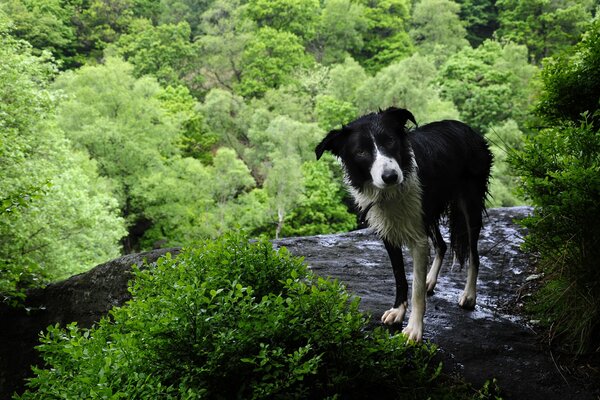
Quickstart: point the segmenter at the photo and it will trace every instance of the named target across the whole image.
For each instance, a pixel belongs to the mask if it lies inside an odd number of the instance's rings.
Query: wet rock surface
[[[525,207],[491,209],[480,237],[479,245],[481,260],[476,308],[472,311],[462,310],[457,303],[466,281],[466,268],[452,267],[452,256],[447,254],[433,295],[427,298],[424,339],[437,343],[447,372],[461,374],[478,388],[495,377],[506,399],[597,399],[598,394],[590,393],[578,383],[562,376],[548,349],[539,342],[535,333],[526,320],[515,311],[520,290],[532,273],[527,256],[520,251],[524,232],[513,222],[528,215],[532,209]],[[305,258],[305,262],[319,275],[333,277],[344,283],[349,291],[361,297],[361,308],[372,315],[373,324],[378,324],[382,313],[391,307],[394,299],[394,281],[390,263],[382,242],[369,229],[344,234],[277,240],[275,245],[287,247],[291,253]],[[408,281],[412,280],[412,261],[404,251]],[[445,240],[449,242],[446,230],[442,230]]]
[[[529,208],[490,209],[480,240],[481,267],[478,283],[478,303],[474,311],[465,311],[457,305],[466,277],[466,269],[451,268],[451,255],[446,257],[434,295],[428,297],[425,324],[425,339],[437,344],[447,372],[460,374],[479,388],[488,379],[496,378],[506,399],[597,399],[600,394],[587,391],[569,377],[562,377],[548,349],[539,343],[535,333],[515,310],[519,292],[531,272],[527,258],[519,249],[524,234],[513,221],[532,212]],[[9,398],[12,393],[23,389],[23,378],[31,374],[29,365],[39,361],[35,349],[39,332],[51,324],[78,321],[80,326],[89,327],[115,305],[123,304],[129,297],[127,290],[131,266],[146,260],[151,263],[167,252],[177,253],[179,249],[162,249],[146,253],[129,255],[98,266],[86,273],[29,293],[26,309],[15,310],[0,305],[0,399]],[[391,306],[394,298],[394,283],[390,264],[382,242],[367,229],[345,234],[284,239],[275,242],[275,246],[285,246],[294,254],[305,258],[306,263],[319,275],[333,277],[345,283],[349,291],[361,297],[361,308],[372,315],[373,325],[377,325],[382,313]],[[404,257],[410,283],[412,263],[409,257]],[[447,232],[442,231],[447,241]]]

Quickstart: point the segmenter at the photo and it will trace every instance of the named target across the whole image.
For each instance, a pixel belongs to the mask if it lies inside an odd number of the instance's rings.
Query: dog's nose
[[[387,170],[383,172],[382,176],[382,180],[387,184],[392,184],[396,183],[398,179],[398,175],[396,171],[394,170]]]

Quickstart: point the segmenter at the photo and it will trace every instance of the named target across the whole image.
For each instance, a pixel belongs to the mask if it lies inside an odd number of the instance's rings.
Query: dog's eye
[[[360,159],[364,159],[369,157],[369,152],[365,151],[360,151],[356,153],[356,157]]]

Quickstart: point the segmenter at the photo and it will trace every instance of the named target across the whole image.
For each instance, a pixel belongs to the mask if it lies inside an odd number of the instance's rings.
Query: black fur
[[[484,138],[465,124],[457,121],[441,121],[425,125],[408,133],[409,141],[412,147],[418,168],[418,174],[423,190],[422,202],[424,223],[428,230],[428,236],[435,241],[435,231],[439,225],[441,216],[446,214],[449,220],[451,236],[451,246],[461,264],[466,260],[470,246],[467,239],[467,231],[466,218],[474,229],[480,230],[482,215],[485,211],[485,203],[492,160],[492,155]],[[461,210],[463,206],[468,215],[464,219]]]

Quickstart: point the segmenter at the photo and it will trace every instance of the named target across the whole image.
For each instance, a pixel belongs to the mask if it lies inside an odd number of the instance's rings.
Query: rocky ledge
[[[521,302],[520,293],[532,277],[529,260],[520,250],[524,231],[514,222],[532,212],[529,207],[490,209],[480,240],[481,262],[478,291],[478,303],[474,311],[466,311],[458,307],[458,298],[464,285],[467,271],[452,267],[450,256],[445,262],[434,294],[428,298],[425,324],[425,339],[438,344],[447,372],[460,374],[479,387],[488,379],[496,378],[507,399],[593,399],[597,397],[564,377],[555,364],[550,351],[538,342],[534,328],[517,311]],[[28,297],[25,309],[0,308],[0,398],[10,398],[10,394],[23,388],[24,378],[30,374],[30,365],[39,361],[34,349],[39,333],[49,325],[77,321],[80,326],[89,327],[115,305],[123,304],[129,297],[127,290],[131,266],[145,261],[152,262],[168,252],[177,253],[179,249],[162,249],[146,253],[129,255],[98,266],[88,272],[31,292]],[[273,242],[276,247],[285,246],[295,255],[304,257],[305,261],[317,274],[338,279],[346,285],[349,291],[361,297],[361,308],[373,316],[373,324],[377,324],[382,312],[390,307],[394,297],[394,283],[388,258],[382,243],[369,229],[342,234],[283,239]],[[412,263],[406,256],[407,273],[411,275]]]

